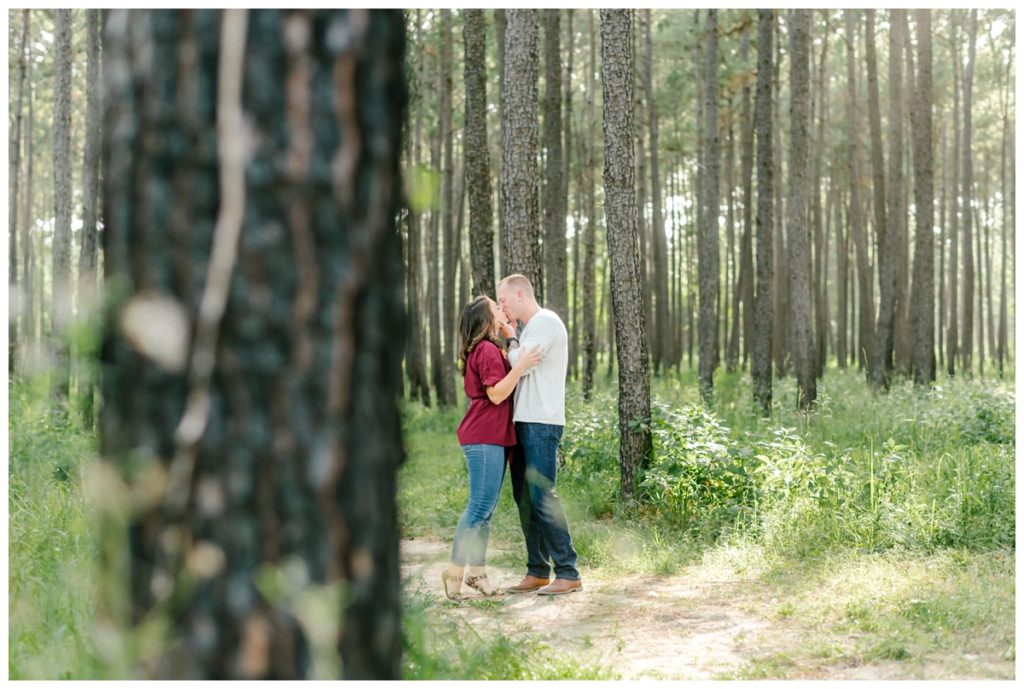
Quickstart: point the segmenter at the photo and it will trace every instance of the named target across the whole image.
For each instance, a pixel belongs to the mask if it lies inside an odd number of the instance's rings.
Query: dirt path
[[[776,613],[783,602],[772,597],[771,592],[751,581],[730,580],[727,573],[690,569],[673,576],[614,579],[604,570],[584,572],[584,591],[565,596],[505,595],[486,607],[467,603],[450,608],[483,636],[527,634],[583,662],[613,668],[624,679],[707,679],[751,676],[752,660],[769,669],[769,676],[809,679],[944,679],[1013,676],[1013,662],[988,666],[988,659],[975,659],[968,674],[961,674],[944,664],[891,662],[864,665],[836,658],[809,661],[800,651],[821,640],[819,631],[806,629]],[[442,570],[446,565],[450,544],[423,539],[401,541],[402,573],[411,588],[439,595]],[[490,566],[490,579],[501,588],[518,582],[523,572]],[[789,658],[802,655],[797,665]]]

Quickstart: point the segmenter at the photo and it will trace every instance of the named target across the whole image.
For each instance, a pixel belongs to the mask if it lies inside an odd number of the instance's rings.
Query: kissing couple
[[[485,595],[536,593],[540,595],[558,595],[583,590],[565,513],[555,489],[558,447],[565,427],[565,385],[568,361],[567,330],[558,314],[537,304],[531,282],[524,275],[514,274],[503,278],[497,288],[497,303],[486,296],[477,296],[464,308],[459,321],[459,367],[470,406],[456,431],[468,468],[469,501],[456,527],[449,564],[441,577],[447,598],[460,598],[463,584]],[[507,463],[526,547],[526,574],[518,584],[501,590],[488,580],[485,565],[489,528],[506,472]],[[520,336],[516,337],[516,321],[524,323]]]

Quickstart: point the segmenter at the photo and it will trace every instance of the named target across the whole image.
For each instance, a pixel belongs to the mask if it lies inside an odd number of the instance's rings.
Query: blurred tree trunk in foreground
[[[105,272],[112,303],[102,346],[101,454],[92,488],[102,516],[100,609],[105,639],[160,639],[125,671],[163,679],[396,678],[401,673],[396,473],[403,457],[397,400],[404,335],[398,208],[400,135],[406,101],[403,13],[392,11],[110,10],[105,22]]]

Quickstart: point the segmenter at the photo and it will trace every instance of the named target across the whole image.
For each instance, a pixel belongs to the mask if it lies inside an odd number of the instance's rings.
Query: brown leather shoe
[[[572,580],[564,579],[560,578],[556,578],[554,582],[549,585],[536,591],[538,595],[557,595],[570,593],[582,590],[582,583],[580,579]]]
[[[520,583],[507,589],[506,592],[512,594],[518,594],[536,591],[542,587],[548,585],[551,579],[547,578],[542,578],[527,574]]]

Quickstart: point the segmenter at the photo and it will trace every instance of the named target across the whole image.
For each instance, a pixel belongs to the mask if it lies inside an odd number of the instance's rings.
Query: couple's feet
[[[582,583],[580,579],[573,580],[557,578],[552,583],[549,578],[542,578],[527,574],[520,583],[506,590],[510,593],[517,594],[535,592],[539,595],[558,595],[570,593],[582,590]]]
[[[485,596],[492,596],[497,595],[500,591],[491,584],[485,573],[467,575],[465,579],[446,570],[442,572],[442,581],[446,597],[454,600],[462,597],[461,587],[463,583],[467,586],[481,593]]]

